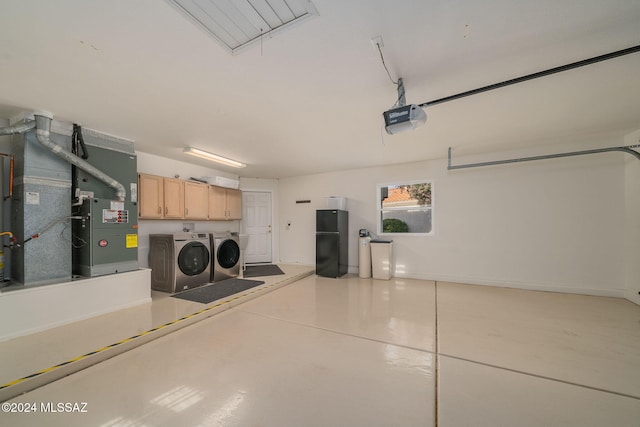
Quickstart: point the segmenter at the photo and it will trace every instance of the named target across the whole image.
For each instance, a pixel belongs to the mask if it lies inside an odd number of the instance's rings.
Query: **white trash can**
[[[370,246],[371,239],[369,236],[359,237],[359,278],[371,278],[372,274],[371,247]]]
[[[371,240],[370,244],[371,250],[372,273],[374,279],[390,280],[392,276],[393,246],[392,240],[378,240]]]

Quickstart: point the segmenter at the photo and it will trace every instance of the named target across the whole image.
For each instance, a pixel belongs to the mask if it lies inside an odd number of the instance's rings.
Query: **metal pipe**
[[[38,142],[53,153],[63,159],[97,178],[115,190],[117,199],[123,202],[126,198],[126,190],[123,185],[108,175],[104,173],[92,165],[64,149],[50,139],[50,129],[52,117],[35,114],[36,126],[36,134]]]
[[[613,147],[597,149],[578,151],[563,153],[526,157],[522,158],[501,160],[475,163],[470,164],[456,165],[455,166],[451,164],[451,156],[452,148],[448,147],[448,163],[447,170],[451,170],[471,168],[522,162],[528,161],[541,160],[582,155],[617,151],[633,155],[635,157],[640,161],[640,153],[632,149],[640,147],[640,145],[635,145],[633,146],[629,146]]]
[[[9,189],[9,193],[8,198],[11,198],[13,195],[14,180],[15,170],[15,159],[13,155],[10,155],[10,176]]]
[[[4,197],[4,159],[0,159],[0,190]],[[4,229],[5,226],[4,221],[4,204],[5,203],[0,203],[0,230]],[[4,276],[3,270],[4,268],[4,259],[2,259],[2,265],[0,265],[0,270],[2,270],[2,281]],[[2,240],[0,240],[0,251],[2,250],[1,246],[3,246]],[[3,201],[7,200],[6,197],[2,199]]]
[[[26,132],[36,127],[36,123],[34,121],[30,121],[21,124],[4,127],[0,128],[0,136],[17,134]]]
[[[4,200],[11,198],[13,194],[14,176],[14,168],[15,160],[13,155],[4,153],[0,153],[0,156],[4,157],[8,157],[10,159],[9,170],[9,192],[8,196],[4,196]],[[0,161],[0,166],[2,166],[2,177],[4,177],[4,165],[3,161],[4,160]],[[3,187],[2,190],[3,192]]]
[[[29,121],[24,123],[0,128],[0,136],[10,135],[24,133],[36,127],[36,121]],[[12,197],[13,193],[14,169],[14,156],[9,154],[1,153],[0,152],[0,156],[9,157],[10,161],[10,170],[9,191],[9,195],[4,197],[5,200]]]
[[[12,232],[8,231],[0,232],[0,286],[2,286],[4,281],[4,240],[3,236],[9,236],[9,247],[12,247],[14,243],[14,237]],[[9,196],[4,197],[2,201],[6,200],[12,196],[13,189],[14,159],[13,155],[2,153],[0,153],[1,156],[10,158],[10,168],[9,191]],[[0,159],[0,191],[4,196],[4,159]],[[0,230],[4,229],[4,204],[0,202]]]
[[[9,247],[12,247],[14,243],[14,237],[12,233],[8,231],[4,232],[0,232],[0,286],[3,286],[5,278],[4,275],[4,240],[3,236],[7,235],[10,239]]]
[[[615,58],[640,51],[640,45],[639,45],[613,52],[553,68],[509,80],[475,89],[427,102],[419,105],[422,108],[454,100],[473,95],[492,90],[511,85],[557,73]]]

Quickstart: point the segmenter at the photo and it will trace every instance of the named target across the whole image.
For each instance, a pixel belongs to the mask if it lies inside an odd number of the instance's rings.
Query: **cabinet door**
[[[240,190],[230,189],[225,190],[227,194],[226,201],[227,219],[232,220],[238,220],[242,218],[242,193]]]
[[[158,176],[143,174],[138,174],[139,182],[138,188],[139,196],[139,217],[141,218],[158,219],[163,217],[163,178]]]
[[[224,188],[213,186],[209,186],[209,196],[208,200],[209,208],[209,220],[226,220],[226,191]]]
[[[208,198],[208,185],[199,183],[189,182],[184,182],[185,202],[185,206],[184,217],[190,219],[208,219],[208,211],[209,207]]]
[[[164,178],[164,218],[183,218],[184,208],[184,181],[178,179]]]

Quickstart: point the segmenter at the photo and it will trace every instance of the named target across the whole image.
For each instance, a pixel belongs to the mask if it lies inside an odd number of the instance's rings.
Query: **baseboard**
[[[446,275],[408,274],[396,274],[394,277],[456,283],[475,285],[501,287],[528,290],[550,292],[611,297],[622,298],[626,297],[624,289],[599,289],[572,287],[556,283],[548,283],[526,282],[510,280],[504,280],[491,278],[491,279],[463,276]]]
[[[625,299],[637,305],[640,305],[640,293],[635,290],[627,290],[625,293]]]

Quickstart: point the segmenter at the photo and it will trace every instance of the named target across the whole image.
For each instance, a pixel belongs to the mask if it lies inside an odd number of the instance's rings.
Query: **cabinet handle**
[[[165,215],[168,214],[168,207],[165,207]]]
[[[158,214],[162,214],[162,207],[158,206]]]
[[[185,208],[185,215],[188,215],[188,208]]]

